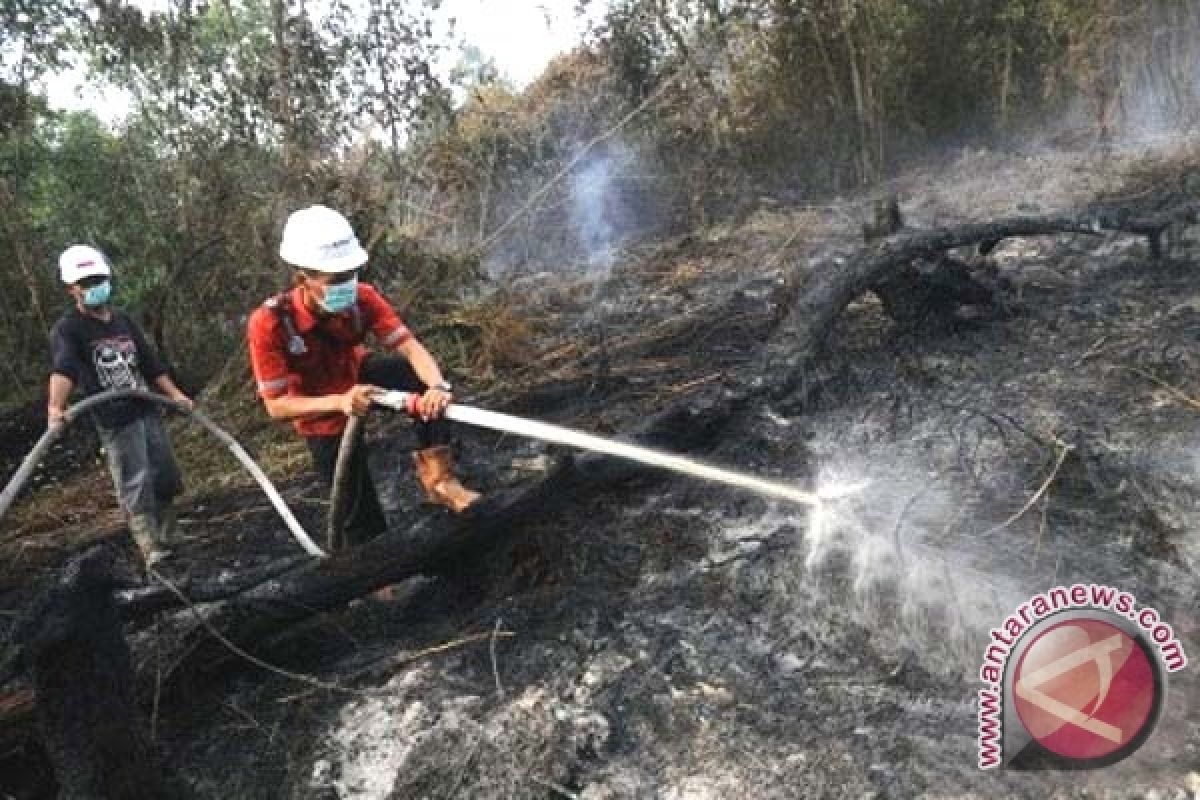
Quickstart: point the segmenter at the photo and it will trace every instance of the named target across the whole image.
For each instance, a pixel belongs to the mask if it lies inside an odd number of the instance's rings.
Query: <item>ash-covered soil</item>
[[[1194,665],[1170,677],[1168,702],[1154,735],[1132,758],[1101,770],[1067,773],[984,772],[976,766],[978,672],[990,630],[1036,592],[1082,580],[1120,587],[1161,612],[1193,659],[1200,658],[1200,416],[1183,395],[1200,396],[1200,250],[1185,242],[1158,263],[1131,237],[1074,235],[1009,241],[979,264],[1011,285],[1003,311],[899,330],[871,294],[855,302],[837,323],[820,368],[794,400],[749,409],[699,456],[710,462],[801,485],[868,482],[868,487],[822,514],[679,476],[648,477],[568,500],[460,576],[406,582],[392,601],[365,600],[321,617],[258,652],[277,667],[341,686],[323,689],[251,664],[160,698],[153,725],[170,761],[202,797],[223,798],[706,798],[1013,797],[1190,798],[1200,791],[1200,692]],[[610,274],[538,274],[516,280],[520,309],[541,322],[543,359],[466,401],[602,433],[623,430],[666,403],[754,379],[755,359],[788,293],[782,277],[794,263],[831,270],[860,246],[860,227],[873,198],[855,197],[820,208],[767,207],[741,224],[626,253]],[[1196,151],[1176,142],[1142,143],[1102,160],[1088,154],[971,152],[904,176],[893,185],[910,224],[920,226],[1082,206],[1101,196],[1135,193],[1180,171]],[[183,515],[188,538],[168,574],[237,573],[295,551],[264,499],[251,489],[194,499]],[[546,470],[554,448],[485,432],[462,430],[462,456],[472,483],[486,489],[519,484]],[[400,420],[377,420],[372,435],[376,469],[397,527],[422,514],[407,459],[411,436]],[[321,527],[315,485],[300,472],[285,493],[311,531]],[[11,564],[4,574],[7,607],[16,608],[31,589]],[[78,525],[45,533],[69,552],[90,530]],[[30,574],[52,573],[58,557],[46,556]]]

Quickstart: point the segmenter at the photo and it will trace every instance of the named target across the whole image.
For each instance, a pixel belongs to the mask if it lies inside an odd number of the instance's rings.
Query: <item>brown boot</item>
[[[145,566],[152,567],[168,555],[168,551],[158,545],[158,523],[154,515],[141,513],[131,515],[128,520],[128,528],[134,541],[142,555]]]
[[[449,447],[444,445],[413,452],[414,459],[418,480],[430,501],[436,504],[443,505],[459,514],[482,495],[464,487],[454,475],[452,454]]]

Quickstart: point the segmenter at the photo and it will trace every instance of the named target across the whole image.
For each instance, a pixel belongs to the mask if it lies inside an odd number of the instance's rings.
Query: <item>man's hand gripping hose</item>
[[[1,521],[50,448],[83,413],[103,403],[124,399],[136,399],[148,401],[180,412],[199,424],[225,446],[254,478],[286,525],[290,533],[305,551],[314,557],[325,557],[326,553],[312,541],[264,472],[234,438],[192,405],[145,390],[123,389],[107,391],[91,396],[68,408],[57,423],[49,427],[22,462],[0,495],[0,519]]]

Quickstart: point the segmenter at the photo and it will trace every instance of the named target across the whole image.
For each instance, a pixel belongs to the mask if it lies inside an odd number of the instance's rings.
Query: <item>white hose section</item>
[[[118,399],[141,399],[174,409],[191,417],[227,447],[234,456],[254,478],[286,525],[292,536],[307,553],[323,559],[327,555],[308,535],[264,472],[233,437],[214,423],[203,413],[164,396],[146,390],[122,389],[102,392],[85,399],[67,409],[62,424],[48,429],[30,451],[0,494],[0,521],[2,521],[15,499],[51,446],[80,415],[98,405]]]
[[[601,437],[550,424],[464,405],[450,405],[444,415],[449,419],[469,424],[615,456],[712,481],[747,489],[758,493],[812,506],[820,505],[823,498],[818,494],[744,474],[704,464],[691,459]]]
[[[748,475],[704,464],[691,459],[550,424],[464,405],[452,404],[445,411],[446,418],[463,423],[610,455],[712,481],[747,489],[763,495],[776,497],[811,506],[820,506],[824,500],[861,490],[862,486],[842,487],[815,493]],[[413,396],[410,392],[388,391],[375,396],[373,402],[400,411],[411,413]]]

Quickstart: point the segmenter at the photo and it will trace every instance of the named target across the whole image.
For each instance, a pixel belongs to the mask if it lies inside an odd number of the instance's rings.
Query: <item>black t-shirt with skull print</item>
[[[114,309],[108,322],[82,313],[77,309],[70,309],[55,325],[51,333],[52,372],[68,377],[89,396],[110,389],[147,389],[165,370],[157,354],[147,341],[139,326],[124,312]],[[145,401],[112,401],[96,408],[97,421],[109,428],[120,427],[152,409]]]

